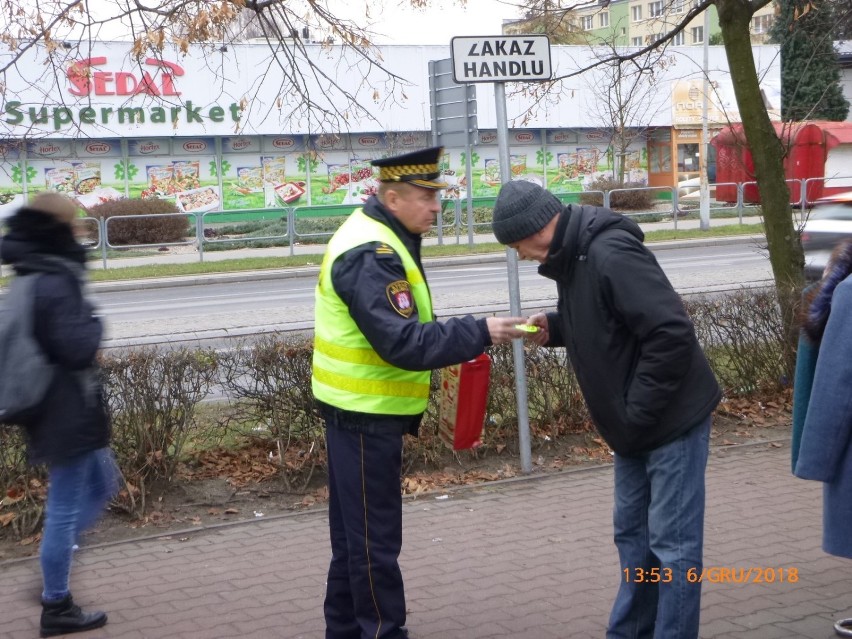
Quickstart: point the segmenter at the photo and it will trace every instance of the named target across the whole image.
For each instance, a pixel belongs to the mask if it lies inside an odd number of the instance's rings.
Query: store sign
[[[207,154],[215,152],[215,145],[213,139],[190,139],[192,140],[187,140],[178,145],[176,149],[185,154]]]
[[[552,74],[549,37],[543,35],[521,35],[512,37],[505,36],[475,37],[464,36],[451,38],[451,52],[454,81],[459,84],[476,82],[537,81],[549,80]]]
[[[75,96],[128,96],[140,94],[155,96],[178,96],[182,94],[176,89],[175,78],[185,75],[184,69],[176,63],[151,57],[145,59],[144,64],[155,68],[153,73],[143,69],[139,75],[121,70],[107,70],[99,68],[108,64],[108,58],[104,56],[89,58],[73,62],[65,72],[70,84],[69,92]]]

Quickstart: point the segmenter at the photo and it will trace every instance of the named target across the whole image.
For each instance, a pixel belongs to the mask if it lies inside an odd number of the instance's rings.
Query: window
[[[631,46],[638,47],[642,47],[643,45],[643,38],[641,37],[633,37],[631,40]]]
[[[663,15],[663,0],[657,0],[657,1],[649,3],[648,7],[648,11],[649,17],[659,17]]]
[[[685,41],[686,39],[683,30],[675,35],[672,39],[672,44],[676,46],[681,46],[685,45]]]
[[[608,27],[609,25],[609,13],[607,12],[601,12],[599,15],[599,27]]]
[[[700,27],[695,27],[691,29],[692,40],[693,44],[703,43],[704,37],[703,26]]]
[[[767,33],[773,24],[774,16],[770,14],[767,15],[757,16],[752,19],[752,31],[756,34]]]
[[[627,34],[627,29],[623,27],[621,29],[621,36],[626,36]]]
[[[642,20],[642,5],[634,5],[631,9],[632,21],[637,22]]]
[[[593,21],[593,16],[581,16],[581,28],[584,30],[591,30],[594,28]]]
[[[687,4],[687,0],[673,0],[671,6],[672,7],[671,12],[675,14],[680,14],[684,13]]]

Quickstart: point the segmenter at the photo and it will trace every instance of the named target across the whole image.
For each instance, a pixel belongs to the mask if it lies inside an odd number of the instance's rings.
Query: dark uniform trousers
[[[380,432],[358,432],[354,429],[364,430],[363,425],[348,424],[342,412],[325,410],[329,482],[329,515],[332,556],[328,576],[325,603],[326,639],[404,639],[408,635],[403,628],[406,620],[404,588],[398,561],[402,539],[402,522],[401,477],[403,426],[411,418],[400,418],[399,432],[385,420]]]

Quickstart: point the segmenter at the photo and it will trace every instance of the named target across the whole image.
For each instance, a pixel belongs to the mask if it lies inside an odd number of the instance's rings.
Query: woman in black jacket
[[[102,627],[108,618],[104,612],[85,613],[74,604],[68,588],[72,553],[81,533],[94,524],[117,489],[118,471],[109,445],[110,427],[95,360],[104,328],[85,292],[85,248],[75,240],[73,227],[77,208],[68,198],[56,193],[42,193],[8,219],[8,230],[0,245],[1,262],[11,264],[18,275],[39,273],[34,289],[34,331],[36,340],[55,367],[54,377],[43,404],[25,428],[30,462],[47,464],[49,483],[40,557],[43,578],[41,636],[45,637]]]

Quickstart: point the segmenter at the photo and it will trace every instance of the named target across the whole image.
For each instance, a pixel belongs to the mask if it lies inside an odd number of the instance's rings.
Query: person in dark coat
[[[538,261],[540,274],[556,281],[558,296],[557,311],[533,315],[528,321],[541,329],[531,338],[540,345],[565,348],[596,427],[614,452],[615,478],[614,530],[622,568],[620,584],[606,633],[609,638],[648,637],[688,639],[698,636],[701,585],[688,579],[689,571],[699,574],[702,567],[705,490],[704,480],[712,413],[722,393],[698,343],[693,326],[680,299],[650,251],[643,245],[643,234],[636,223],[603,207],[563,205],[555,196],[534,183],[518,180],[502,186],[494,207],[493,230],[498,241],[518,250],[520,258]]]
[[[381,183],[377,193],[349,217],[331,239],[321,267],[316,292],[315,329],[312,387],[326,425],[329,483],[329,522],[332,553],[324,605],[327,639],[402,639],[407,638],[405,596],[398,560],[402,541],[401,471],[403,435],[416,435],[428,401],[431,370],[474,359],[492,344],[500,344],[527,335],[514,326],[526,319],[464,316],[439,323],[435,317],[421,259],[421,235],[431,229],[441,209],[439,191],[447,185],[438,180],[440,147],[374,161]]]
[[[109,499],[117,492],[118,472],[109,444],[110,427],[95,360],[101,341],[103,326],[85,292],[85,248],[75,240],[73,225],[77,214],[76,207],[67,197],[49,191],[39,195],[8,219],[8,232],[0,243],[0,257],[4,263],[12,265],[17,275],[39,274],[34,287],[35,339],[55,366],[55,373],[43,404],[25,427],[29,461],[34,464],[45,464],[49,473],[45,521],[40,550],[40,560],[43,578],[41,636],[45,637],[102,627],[108,621],[104,612],[84,612],[74,604],[69,588],[72,553],[82,533],[97,521]]]

